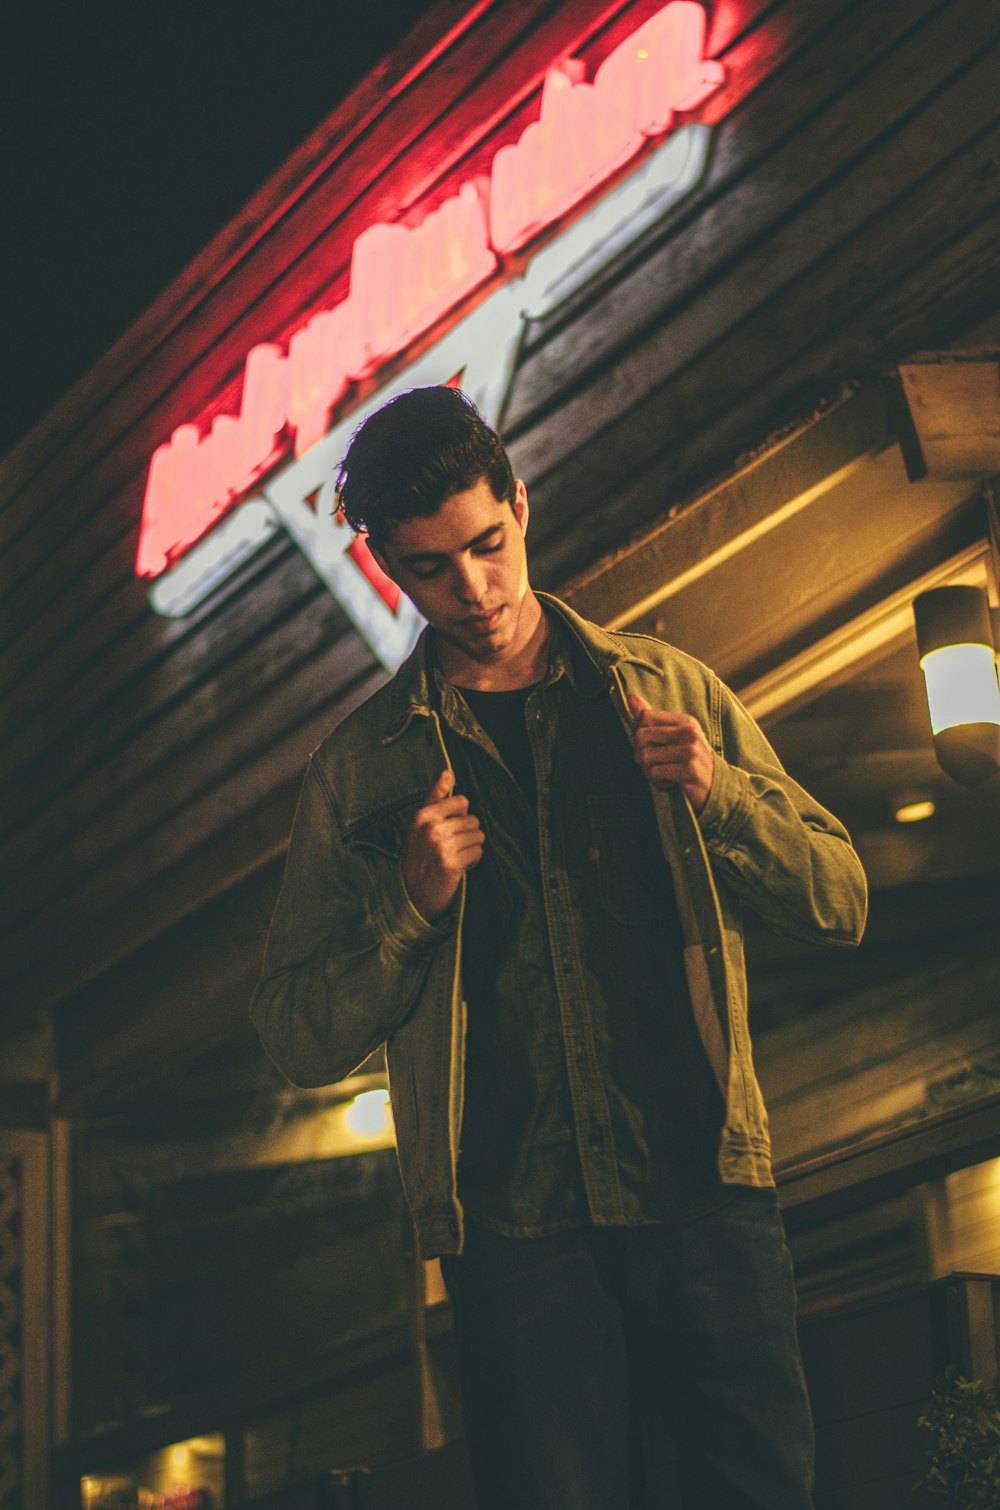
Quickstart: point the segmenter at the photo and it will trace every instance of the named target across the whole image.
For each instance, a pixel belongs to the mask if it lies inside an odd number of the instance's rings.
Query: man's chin
[[[502,656],[509,646],[509,636],[496,634],[489,636],[477,635],[462,642],[462,650],[469,657],[481,662],[492,661]]]
[[[437,629],[439,649],[443,645],[462,658],[482,663],[493,661],[508,649],[511,636],[507,633],[495,632],[489,635],[470,632],[466,629],[444,631]]]

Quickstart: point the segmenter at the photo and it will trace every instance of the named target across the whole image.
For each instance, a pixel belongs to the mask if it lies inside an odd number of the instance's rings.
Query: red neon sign
[[[673,0],[614,49],[587,83],[579,59],[550,70],[544,82],[539,119],[494,156],[486,184],[468,182],[414,227],[380,222],[364,230],[352,247],[348,296],[334,308],[317,313],[291,337],[286,354],[273,344],[255,345],[246,358],[239,415],[219,415],[204,435],[192,424],[181,425],[153,455],[148,474],[136,567],[138,574],[155,578],[207,531],[289,448],[299,457],[326,433],[330,412],[353,381],[369,375],[435,324],[498,269],[498,257],[515,252],[566,214],[639,151],[647,139],[667,133],[677,113],[694,109],[723,83],[723,65],[704,56],[705,12],[694,0]]]
[[[699,4],[673,2],[625,39],[600,65],[591,84],[583,81],[583,65],[576,59],[550,71],[544,83],[539,121],[528,126],[517,142],[498,151],[492,162],[490,188],[490,241],[498,252],[514,251],[545,226],[558,219],[639,151],[647,138],[668,132],[678,111],[693,110],[723,83],[723,65],[704,58],[705,16]]]

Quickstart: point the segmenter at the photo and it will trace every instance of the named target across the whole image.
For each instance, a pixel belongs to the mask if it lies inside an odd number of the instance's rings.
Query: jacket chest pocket
[[[371,862],[398,861],[412,820],[424,802],[425,792],[415,792],[399,798],[372,813],[354,821],[345,828],[344,841],[347,848]]]

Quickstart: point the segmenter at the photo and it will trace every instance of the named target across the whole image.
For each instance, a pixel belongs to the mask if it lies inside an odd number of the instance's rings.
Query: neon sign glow
[[[490,240],[497,252],[510,252],[565,214],[640,150],[648,138],[667,133],[678,111],[693,110],[721,85],[724,76],[721,63],[703,58],[706,16],[698,3],[672,3],[631,34],[600,65],[591,84],[583,81],[583,64],[574,59],[546,74],[539,120],[528,126],[516,143],[500,149],[493,160],[490,185]]]
[[[437,383],[459,385],[474,401],[490,423],[498,425],[516,366],[525,320],[540,320],[579,290],[615,256],[655,223],[699,182],[708,161],[712,128],[690,122],[671,134],[643,158],[643,162],[544,243],[512,279],[500,283],[419,356],[381,383],[372,397],[378,404],[409,388]],[[286,459],[149,586],[149,603],[157,613],[183,618],[278,532],[288,533],[385,668],[394,671],[411,649],[424,624],[412,603],[377,572],[363,537],[355,537],[338,511],[332,480],[358,416],[348,409],[304,456]]]
[[[174,563],[250,490],[292,446],[300,458],[326,435],[331,411],[354,381],[371,375],[461,303],[500,269],[501,259],[517,251],[575,207],[641,150],[647,140],[670,131],[677,113],[694,109],[723,84],[723,65],[704,56],[705,12],[694,0],[673,0],[616,47],[586,83],[580,60],[571,60],[548,72],[543,86],[539,119],[495,155],[486,184],[468,182],[414,227],[380,222],[364,230],[352,247],[348,296],[332,309],[318,312],[289,339],[287,354],[270,342],[256,346],[246,355],[239,415],[218,415],[204,434],[193,424],[182,424],[152,456],[148,473],[136,567],[138,575],[156,578]],[[362,540],[354,544],[355,563],[385,599],[388,591]]]

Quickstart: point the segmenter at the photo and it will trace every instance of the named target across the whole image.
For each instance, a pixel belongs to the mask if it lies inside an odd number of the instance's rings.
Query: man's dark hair
[[[498,502],[514,503],[515,485],[511,464],[500,439],[468,397],[455,388],[438,386],[412,389],[398,395],[372,414],[356,429],[339,468],[337,483],[343,515],[355,531],[367,531],[370,541],[381,550],[397,525],[414,518],[432,516],[452,494],[472,488],[484,477]]]

